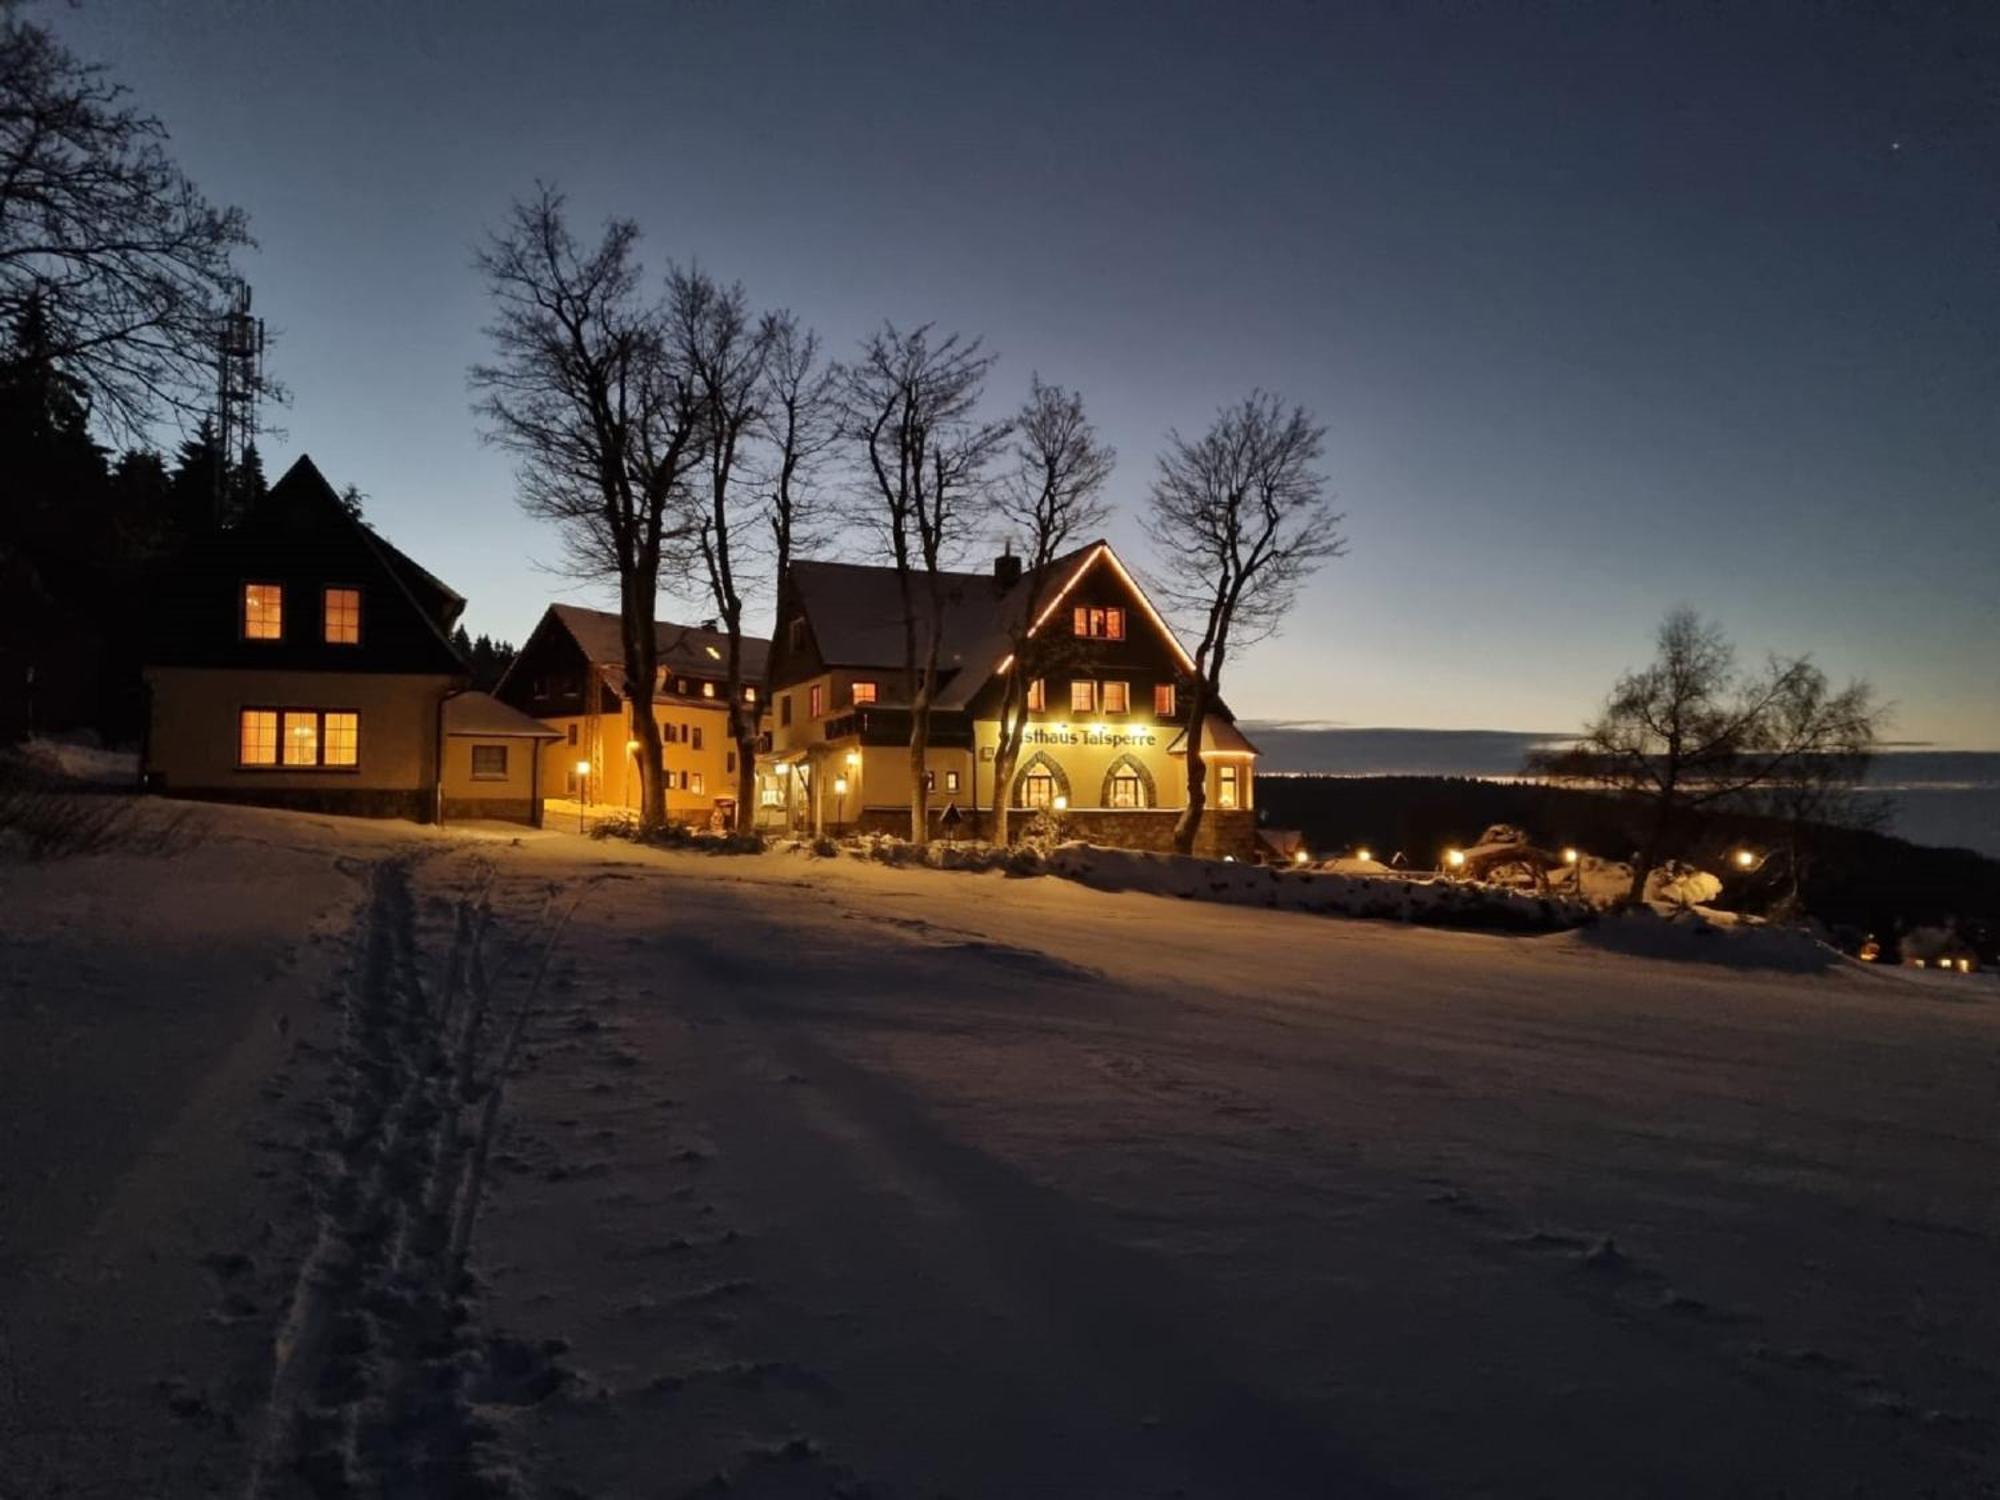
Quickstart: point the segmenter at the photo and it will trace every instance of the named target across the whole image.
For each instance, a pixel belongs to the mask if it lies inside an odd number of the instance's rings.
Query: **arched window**
[[[1021,777],[1018,782],[1020,807],[1040,809],[1052,807],[1055,795],[1055,780],[1046,770],[1036,769]]]
[[[1142,809],[1156,806],[1158,802],[1153,777],[1142,761],[1126,753],[1113,762],[1105,777],[1101,792],[1100,805],[1112,809]]]

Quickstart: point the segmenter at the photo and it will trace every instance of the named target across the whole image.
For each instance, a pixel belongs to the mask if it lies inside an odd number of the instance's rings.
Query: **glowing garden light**
[[[1453,870],[1460,870],[1465,866],[1466,860],[1464,853],[1455,847],[1447,850],[1445,857],[1447,866]]]
[[[1366,845],[1356,849],[1355,858],[1361,861],[1370,861],[1372,857],[1371,851]]]

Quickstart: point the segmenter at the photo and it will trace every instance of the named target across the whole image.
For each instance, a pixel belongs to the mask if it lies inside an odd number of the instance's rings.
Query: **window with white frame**
[[[1129,712],[1129,683],[1114,680],[1101,683],[1102,699],[1102,710],[1109,714],[1124,714]]]
[[[360,630],[361,592],[358,588],[330,587],[323,590],[323,639],[328,644],[359,644]]]
[[[243,636],[246,640],[275,641],[282,639],[283,611],[283,586],[273,583],[248,583],[243,586],[241,623]]]
[[[506,780],[508,776],[508,746],[504,744],[476,744],[471,747],[471,777],[476,780]]]
[[[1070,708],[1072,713],[1091,713],[1097,711],[1097,685],[1095,681],[1087,679],[1074,679],[1070,685]]]

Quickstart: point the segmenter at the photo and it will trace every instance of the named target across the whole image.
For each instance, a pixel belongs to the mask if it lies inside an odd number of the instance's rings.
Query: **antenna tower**
[[[236,281],[228,308],[219,319],[217,341],[215,511],[218,525],[226,520],[229,478],[243,463],[256,431],[256,404],[262,384],[265,331],[263,319],[251,316],[251,289],[246,282]]]

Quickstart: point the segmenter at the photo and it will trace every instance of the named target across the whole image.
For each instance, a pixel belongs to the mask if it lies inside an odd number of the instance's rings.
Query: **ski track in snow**
[[[241,1129],[270,1143],[289,1202],[259,1245],[205,1229],[206,1312],[165,1278],[148,1302],[158,1348],[198,1324],[241,1373],[166,1389],[160,1494],[868,1497],[1454,1495],[1995,1495],[2000,1313],[1990,1295],[2000,1151],[1996,1007],[1941,1004],[1877,975],[1746,976],[1598,953],[1567,940],[1488,937],[1105,894],[1061,883],[782,858],[709,859],[550,836],[447,835],[227,808],[193,869],[224,883],[238,860],[245,915],[276,924],[259,862],[320,863],[362,894],[335,940],[349,960],[333,1026],[280,1027],[247,1055],[280,1057]],[[235,1180],[186,1167],[181,1215],[219,1218]],[[128,1493],[109,1461],[65,1448],[67,1493]],[[131,877],[114,858],[49,871],[84,888]],[[97,1220],[98,1241],[145,1224],[138,1210]]]

